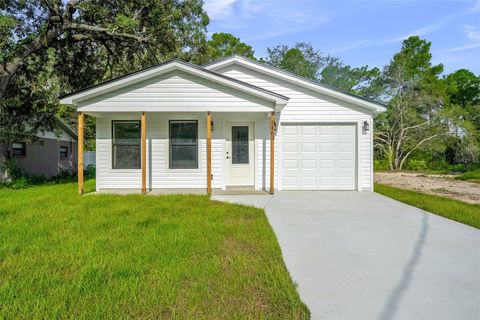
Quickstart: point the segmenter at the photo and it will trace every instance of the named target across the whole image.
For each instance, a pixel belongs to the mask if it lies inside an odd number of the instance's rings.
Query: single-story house
[[[4,145],[0,146],[0,164],[4,161],[8,153],[9,157],[13,158],[26,173],[33,176],[39,176],[43,175],[49,177],[56,176],[64,171],[75,172],[77,169],[77,134],[69,126],[59,119],[57,132],[46,132],[37,134],[37,140],[32,143],[27,143],[23,141],[14,141],[8,147]],[[4,178],[4,173],[0,171],[0,177]],[[7,147],[7,151],[2,149]]]
[[[61,103],[77,107],[81,124],[85,113],[96,118],[96,190],[126,188],[148,190],[165,188],[174,189],[196,188],[211,191],[237,188],[268,191],[281,190],[350,190],[373,191],[373,157],[372,124],[374,116],[386,110],[383,105],[242,57],[234,56],[201,66],[174,60],[111,80],[61,97]],[[83,191],[80,178],[79,191]],[[80,125],[80,139],[83,133]]]

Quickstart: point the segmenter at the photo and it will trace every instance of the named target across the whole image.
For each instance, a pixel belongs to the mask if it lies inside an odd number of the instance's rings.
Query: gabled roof
[[[69,134],[74,138],[77,140],[78,138],[78,136],[76,132],[64,121],[60,118],[58,117],[56,118],[59,124],[60,128],[61,128]]]
[[[204,65],[203,68],[214,71],[227,66],[234,64],[240,65],[252,70],[291,82],[314,91],[339,99],[340,99],[371,110],[375,113],[380,113],[386,111],[386,107],[385,105],[364,97],[359,96],[337,88],[325,85],[309,79],[301,77],[290,72],[271,66],[257,62],[241,56],[234,55],[229,57],[217,60]]]
[[[289,98],[274,92],[225,76],[190,63],[174,59],[170,61],[113,79],[64,95],[60,97],[60,103],[68,105],[76,105],[81,101],[134,84],[171,71],[178,70],[218,83],[222,85],[236,89],[275,103],[280,106],[286,104]]]

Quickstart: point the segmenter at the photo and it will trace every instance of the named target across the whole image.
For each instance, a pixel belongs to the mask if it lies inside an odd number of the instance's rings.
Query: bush
[[[388,165],[388,160],[384,159],[375,159],[374,162],[374,170],[377,171],[386,171],[390,170],[389,163]]]
[[[35,185],[48,184],[56,184],[60,183],[73,182],[77,180],[77,175],[73,172],[65,170],[60,172],[57,176],[49,177],[43,174],[38,176],[28,175],[18,164],[14,159],[10,159],[3,162],[1,166],[2,170],[7,173],[7,179],[0,180],[0,187],[3,187],[15,189],[24,189]],[[95,178],[96,171],[94,166],[89,165],[85,171],[84,176],[86,180]]]
[[[84,173],[85,179],[94,179],[96,176],[96,167],[93,165],[88,165]]]
[[[1,170],[5,173],[5,177],[9,180],[13,180],[18,179],[26,175],[24,171],[14,158],[10,158],[12,159],[4,160],[1,165]]]

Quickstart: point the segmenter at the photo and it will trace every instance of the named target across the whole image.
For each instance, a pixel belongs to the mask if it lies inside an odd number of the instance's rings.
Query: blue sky
[[[402,40],[411,35],[417,35],[432,42],[433,63],[444,63],[446,74],[465,67],[480,75],[480,0],[329,0],[205,0],[205,7],[211,19],[207,33],[222,32],[232,33],[243,41],[253,46],[257,57],[266,56],[266,48],[281,44],[293,45],[299,41],[310,42],[315,48],[327,53],[341,57],[346,63],[355,66],[365,65],[383,67],[400,48]]]

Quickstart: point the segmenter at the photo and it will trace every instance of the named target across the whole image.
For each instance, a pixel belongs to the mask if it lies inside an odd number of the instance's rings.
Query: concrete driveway
[[[273,196],[215,196],[214,199],[253,205],[265,208],[269,220],[278,238],[287,267],[298,286],[300,295],[312,312],[312,319],[480,319],[480,231],[409,206],[375,193],[363,192],[316,192],[312,191],[290,192],[284,191]]]

